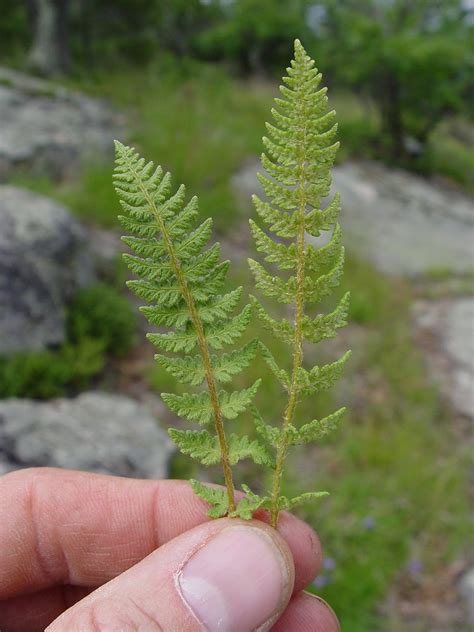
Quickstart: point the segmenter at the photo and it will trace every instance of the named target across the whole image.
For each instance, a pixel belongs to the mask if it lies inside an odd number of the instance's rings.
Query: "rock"
[[[341,223],[344,231],[345,242],[351,251],[371,261],[382,271],[390,274],[411,276],[439,270],[458,272],[471,271],[474,267],[474,203],[472,199],[458,192],[433,184],[422,178],[401,170],[389,169],[377,163],[348,163],[335,167],[333,173],[333,188],[341,193],[342,199]],[[258,162],[248,164],[234,176],[233,183],[240,199],[246,199],[246,209],[250,208],[250,194],[256,192],[261,193],[261,188],[255,176],[256,171],[262,169]]]
[[[458,583],[458,591],[465,603],[468,616],[468,621],[470,624],[474,624],[474,567],[463,574]]]
[[[112,283],[116,282],[117,274],[121,264],[121,256],[125,249],[120,237],[123,232],[118,229],[106,229],[92,224],[85,226],[87,237],[87,242],[93,261],[97,273],[100,278]]]
[[[0,354],[26,350],[39,350],[48,346],[61,343],[64,338],[64,306],[77,288],[90,282],[94,277],[92,260],[85,245],[85,234],[80,225],[65,208],[49,199],[13,186],[1,185],[0,193]]]
[[[474,391],[473,387],[474,379],[474,297],[463,297],[456,299],[443,299],[435,301],[420,301],[415,305],[414,312],[415,322],[419,332],[422,344],[426,351],[430,367],[442,390],[452,404],[457,413],[474,420]]]
[[[103,102],[56,86],[44,80],[33,78],[6,68],[0,68],[0,119],[2,123],[0,130],[0,180],[5,179],[15,170],[27,169],[31,173],[51,176],[58,179],[70,176],[78,169],[83,160],[110,159],[113,153],[113,138],[124,138],[124,121]]]
[[[86,392],[74,399],[59,399],[41,403],[31,400],[12,399],[0,401],[0,468],[2,463],[4,471],[33,466],[51,466],[135,477],[162,478],[168,475],[168,463],[173,450],[171,441],[146,406],[126,396],[96,392]]]

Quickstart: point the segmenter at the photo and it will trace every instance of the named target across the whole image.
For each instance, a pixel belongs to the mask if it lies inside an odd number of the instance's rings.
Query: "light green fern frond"
[[[203,486],[195,485],[195,491],[210,502],[212,515],[239,514],[240,506],[236,507],[231,466],[244,458],[251,458],[258,463],[271,464],[272,460],[264,445],[233,434],[227,439],[222,420],[234,418],[251,406],[261,380],[248,388],[238,391],[218,389],[217,383],[227,383],[251,362],[256,352],[257,342],[253,341],[228,353],[210,353],[238,341],[251,319],[251,307],[247,305],[238,314],[234,313],[241,296],[242,287],[228,292],[223,291],[229,262],[220,262],[220,244],[203,249],[211,236],[212,220],[207,220],[195,227],[198,210],[197,198],[193,198],[186,203],[183,184],[173,193],[170,174],[139,157],[135,150],[116,141],[116,164],[114,182],[124,213],[118,219],[131,235],[122,238],[134,253],[124,255],[126,263],[138,278],[127,283],[128,287],[149,304],[140,309],[152,324],[166,330],[148,334],[148,339],[163,352],[191,354],[178,356],[158,354],[155,360],[179,382],[202,388],[197,392],[178,395],[162,393],[162,398],[172,411],[189,420],[215,429],[185,432],[171,429],[170,434],[182,451],[205,464],[222,463],[226,488],[223,493],[208,493]],[[248,501],[242,505],[242,512],[248,513]]]
[[[276,526],[279,511],[321,496],[323,492],[304,494],[294,499],[288,499],[280,495],[282,473],[287,450],[291,445],[310,442],[324,435],[336,427],[343,413],[342,409],[322,420],[315,420],[298,427],[294,422],[297,405],[300,398],[330,387],[339,378],[349,353],[333,363],[308,369],[303,367],[303,340],[315,343],[335,336],[338,329],[346,324],[349,298],[348,294],[342,297],[332,313],[311,316],[305,312],[308,306],[319,302],[338,286],[343,272],[344,254],[338,217],[340,210],[340,199],[338,194],[323,208],[321,201],[330,193],[331,171],[339,144],[336,140],[337,128],[334,111],[328,111],[326,88],[320,88],[321,75],[299,41],[295,41],[295,57],[281,87],[282,97],[275,100],[276,106],[272,111],[274,124],[267,124],[268,136],[262,138],[266,152],[262,156],[262,164],[266,173],[258,176],[267,199],[253,198],[259,218],[278,239],[268,235],[254,220],[250,222],[257,249],[273,270],[252,259],[248,261],[258,289],[266,297],[293,306],[293,320],[274,319],[257,299],[253,299],[255,308],[264,325],[278,338],[291,345],[293,360],[290,372],[282,368],[267,348],[261,345],[263,356],[273,374],[289,395],[281,429],[265,424],[254,408],[254,418],[259,435],[275,452],[276,467],[271,500],[272,525]],[[326,245],[317,249],[306,236],[318,236],[323,231],[331,231],[331,237]]]

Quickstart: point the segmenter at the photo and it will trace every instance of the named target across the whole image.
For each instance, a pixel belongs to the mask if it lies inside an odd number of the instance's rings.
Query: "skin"
[[[239,521],[227,519],[209,521],[205,515],[205,504],[194,495],[188,483],[183,481],[145,481],[47,468],[17,471],[0,477],[0,631],[5,632],[78,630],[112,630],[104,622],[118,617],[122,623],[113,630],[153,630],[193,632],[200,629],[183,603],[172,578],[184,555],[204,540]],[[301,591],[316,576],[321,566],[322,552],[318,537],[310,527],[290,514],[281,513],[278,533],[267,525],[268,516],[262,512],[251,524],[266,531],[294,569],[294,588],[282,597],[281,616],[271,629],[276,632],[338,632],[339,626],[331,609],[322,600]]]

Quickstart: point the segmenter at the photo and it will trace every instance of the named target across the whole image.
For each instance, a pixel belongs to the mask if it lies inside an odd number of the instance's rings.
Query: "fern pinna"
[[[248,304],[236,315],[232,315],[241,297],[242,287],[221,294],[229,265],[228,261],[220,262],[220,244],[203,249],[211,235],[212,220],[208,219],[192,230],[199,210],[196,196],[185,204],[185,186],[181,186],[171,194],[171,176],[138,155],[135,150],[116,141],[116,163],[114,182],[124,213],[119,218],[124,228],[133,235],[121,238],[135,254],[124,254],[127,265],[141,279],[128,281],[128,287],[150,304],[140,309],[152,324],[167,331],[147,334],[150,341],[164,352],[182,354],[177,356],[160,354],[155,356],[158,363],[181,383],[198,387],[205,384],[208,388],[182,395],[162,393],[162,398],[172,411],[203,426],[214,426],[214,434],[206,428],[201,430],[169,430],[171,437],[182,451],[207,465],[222,463],[226,489],[213,489],[192,480],[194,491],[211,504],[210,515],[216,517],[228,514],[248,517],[259,502],[247,497],[236,504],[231,466],[248,456],[259,463],[270,463],[271,459],[265,447],[257,441],[231,434],[226,437],[223,419],[233,419],[250,406],[261,380],[246,389],[230,392],[218,388],[218,383],[227,383],[253,360],[257,347],[256,340],[228,353],[211,353],[235,342],[243,335],[251,316],[251,308]],[[197,348],[199,354],[190,355]]]
[[[263,355],[275,377],[287,392],[287,402],[281,429],[265,424],[255,409],[255,420],[258,432],[274,450],[276,463],[270,502],[266,499],[264,506],[270,505],[272,525],[277,525],[279,511],[319,496],[326,492],[305,493],[291,501],[280,495],[282,474],[286,455],[290,446],[312,442],[335,428],[344,413],[344,407],[325,418],[295,426],[295,412],[300,398],[330,387],[341,374],[349,352],[333,363],[306,369],[303,365],[303,341],[315,343],[336,336],[336,330],[346,324],[349,296],[345,294],[332,313],[312,316],[306,313],[306,308],[330,294],[339,283],[343,270],[344,254],[339,223],[340,199],[337,193],[325,209],[321,209],[321,199],[329,195],[331,180],[331,170],[339,144],[335,140],[337,129],[334,111],[328,111],[326,88],[319,89],[321,76],[300,42],[295,40],[295,57],[280,89],[283,97],[275,100],[276,108],[272,109],[275,125],[267,124],[268,136],[263,138],[266,151],[262,156],[262,165],[270,177],[258,174],[268,202],[252,197],[259,217],[280,240],[271,239],[252,219],[250,223],[257,250],[263,253],[266,261],[289,273],[285,276],[274,276],[258,262],[250,259],[249,264],[256,281],[256,286],[265,296],[293,306],[293,319],[273,319],[255,298],[254,303],[262,322],[277,337],[292,346],[292,365],[289,371],[281,368],[268,349],[260,343]],[[332,231],[332,236],[327,244],[318,249],[308,242],[306,235],[319,236],[322,231]]]

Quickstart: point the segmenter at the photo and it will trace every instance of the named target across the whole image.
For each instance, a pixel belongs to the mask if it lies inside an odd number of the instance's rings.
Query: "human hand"
[[[125,632],[131,630],[174,632],[191,632],[202,630],[225,632],[249,632],[253,630],[280,632],[337,632],[339,627],[335,616],[324,602],[301,591],[316,576],[322,557],[319,539],[305,523],[286,513],[281,514],[278,533],[258,519],[247,522],[235,519],[207,520],[203,503],[193,493],[188,483],[180,481],[144,481],[45,468],[15,471],[0,478],[0,632],[34,632],[47,628],[47,632]]]

